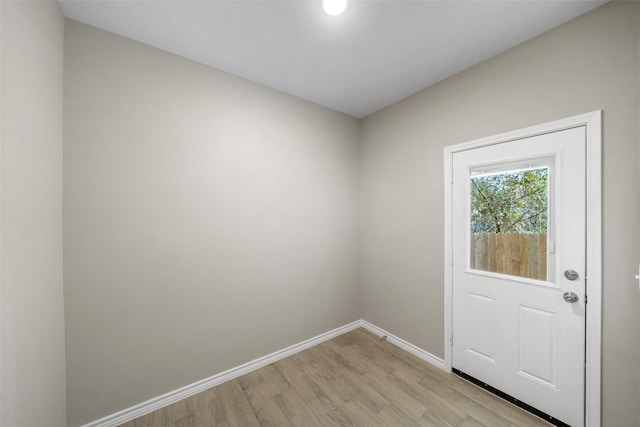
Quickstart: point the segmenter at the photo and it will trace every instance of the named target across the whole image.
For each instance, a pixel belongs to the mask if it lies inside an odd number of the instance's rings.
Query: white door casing
[[[600,426],[600,312],[601,308],[600,233],[600,111],[551,123],[445,148],[445,363],[481,380],[571,425]],[[476,167],[489,168],[526,159],[550,163],[552,204],[550,239],[555,242],[556,250],[549,258],[550,272],[548,282],[469,270],[469,173]],[[568,291],[576,293],[580,300],[572,305],[564,301],[561,294]],[[580,272],[579,280],[569,281],[562,274],[567,268]],[[585,338],[587,364],[585,377]],[[588,293],[589,303],[584,303]]]

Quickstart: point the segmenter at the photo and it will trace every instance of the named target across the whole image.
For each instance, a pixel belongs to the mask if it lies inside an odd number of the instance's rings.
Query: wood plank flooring
[[[122,425],[126,427],[159,426],[184,427],[244,426],[251,427],[329,426],[398,427],[430,426],[437,427],[522,427],[549,426],[546,422],[451,374],[446,373],[403,350],[378,338],[363,328],[348,333],[144,416]]]

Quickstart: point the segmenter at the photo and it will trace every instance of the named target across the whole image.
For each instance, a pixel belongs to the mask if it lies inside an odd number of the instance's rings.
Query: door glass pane
[[[546,281],[548,276],[547,261],[547,241],[549,213],[549,167],[543,166],[504,170],[482,171],[471,172],[470,181],[470,265],[472,269]]]

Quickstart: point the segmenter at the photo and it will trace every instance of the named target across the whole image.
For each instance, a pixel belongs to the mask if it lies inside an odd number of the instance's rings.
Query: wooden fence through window
[[[541,280],[547,280],[547,234],[507,233],[474,233],[471,240],[470,263],[472,269],[505,274]]]

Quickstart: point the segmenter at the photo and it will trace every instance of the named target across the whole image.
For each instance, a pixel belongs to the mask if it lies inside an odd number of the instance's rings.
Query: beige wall
[[[617,3],[609,4],[415,95],[363,120],[361,143],[361,258],[362,314],[365,319],[443,358],[443,147],[490,135],[600,109],[604,110],[604,198],[603,417],[605,426],[640,425],[639,388],[640,332],[640,297],[634,276],[639,258],[638,233],[638,73],[639,14],[638,3]]]
[[[56,2],[13,2],[1,1],[0,5],[1,15],[1,201],[1,308],[2,318],[1,391],[2,413],[0,424],[7,427],[66,426],[65,351],[62,272],[62,133],[63,77],[63,17]]]
[[[68,371],[69,423],[73,426],[110,414],[343,325],[359,318],[356,258],[357,242],[357,149],[359,122],[352,118],[112,34],[67,19],[65,46],[65,102],[64,251]]]

